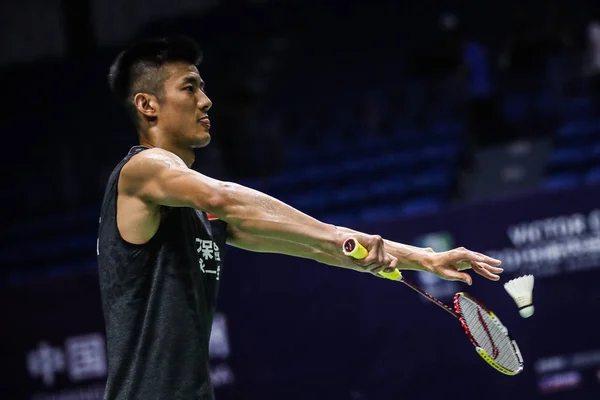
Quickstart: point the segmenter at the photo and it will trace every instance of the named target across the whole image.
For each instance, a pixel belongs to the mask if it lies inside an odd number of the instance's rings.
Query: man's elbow
[[[198,193],[192,201],[195,208],[208,212],[225,221],[231,219],[235,206],[235,193],[236,191],[235,184],[228,182],[215,182],[203,193]]]

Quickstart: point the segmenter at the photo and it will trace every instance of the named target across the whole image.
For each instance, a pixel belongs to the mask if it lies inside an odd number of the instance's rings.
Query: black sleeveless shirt
[[[107,338],[108,374],[104,400],[164,400],[193,399],[210,400],[214,398],[209,369],[209,341],[226,242],[226,223],[208,216],[206,213],[189,208],[163,208],[161,224],[154,237],[146,244],[134,245],[124,241],[118,231],[116,221],[117,188],[120,171],[132,156],[147,148],[135,145],[113,171],[108,181],[102,205],[99,227],[98,248],[99,278]]]

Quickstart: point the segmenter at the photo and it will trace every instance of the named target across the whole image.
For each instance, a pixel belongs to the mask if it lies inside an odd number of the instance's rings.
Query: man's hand
[[[391,272],[397,267],[398,259],[394,256],[388,253],[385,247],[385,242],[381,236],[376,235],[356,234],[354,236],[362,246],[364,246],[368,251],[368,255],[363,259],[351,259],[354,264],[360,268],[356,269],[361,272],[368,272],[373,274],[377,274],[382,271]]]
[[[496,281],[501,278],[497,275],[503,272],[503,269],[498,267],[501,263],[501,261],[479,253],[461,247],[449,251],[437,253],[429,249],[421,250],[418,258],[419,263],[423,270],[431,273],[445,280],[461,281],[471,285],[473,280],[470,275],[462,271],[472,268],[478,274],[490,280]]]
[[[501,264],[501,261],[484,255],[479,253],[468,250],[463,247],[444,252],[436,252],[430,248],[422,248],[396,242],[384,239],[385,251],[397,258],[396,268],[400,270],[409,270],[429,272],[445,280],[455,280],[462,281],[470,285],[472,284],[472,279],[470,275],[462,271],[471,268],[480,275],[495,282],[501,278],[496,274],[502,273],[504,269],[496,267]],[[362,233],[345,227],[338,226],[337,229],[343,232],[351,234],[360,239],[357,235]],[[376,272],[376,276],[381,277]]]

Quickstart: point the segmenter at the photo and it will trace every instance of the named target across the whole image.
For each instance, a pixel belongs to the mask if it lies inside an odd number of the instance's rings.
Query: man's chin
[[[202,138],[200,138],[192,144],[191,148],[202,148],[207,146],[211,141],[211,135],[207,133],[205,134],[204,134]]]

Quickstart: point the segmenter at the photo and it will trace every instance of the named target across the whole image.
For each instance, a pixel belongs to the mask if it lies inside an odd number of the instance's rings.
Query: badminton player
[[[120,53],[110,67],[109,82],[113,93],[132,118],[139,136],[139,145],[133,147],[112,172],[107,183],[101,209],[98,244],[99,278],[107,336],[108,372],[104,399],[132,400],[137,399],[214,399],[209,375],[208,352],[209,338],[226,245],[236,246],[250,251],[279,253],[316,260],[322,263],[374,274],[395,268],[425,270],[444,278],[471,282],[470,276],[459,270],[470,267],[489,279],[498,280],[499,261],[464,249],[440,253],[387,241],[382,238],[323,223],[263,193],[232,183],[213,179],[190,168],[194,161],[194,149],[208,145],[211,139],[209,113],[212,103],[204,91],[204,84],[198,69],[201,56],[196,44],[188,38],[179,37],[142,41]],[[365,260],[352,260],[341,253],[341,244],[352,235],[369,250]]]

